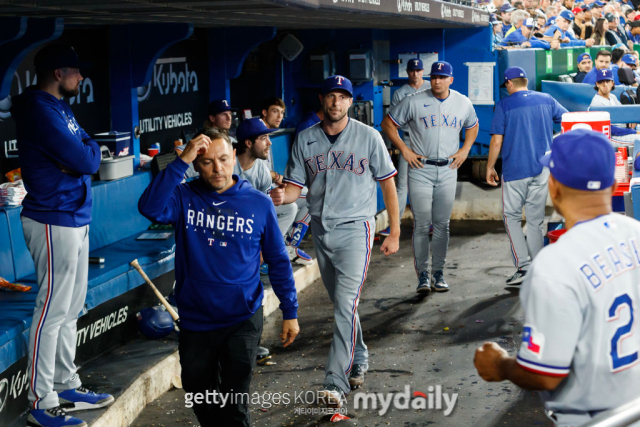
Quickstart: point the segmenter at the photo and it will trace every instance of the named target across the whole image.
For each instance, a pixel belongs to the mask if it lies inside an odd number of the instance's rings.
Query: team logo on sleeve
[[[524,351],[525,350],[539,359],[542,357],[542,353],[545,339],[543,334],[536,331],[535,328],[536,327],[525,325],[522,335],[522,339],[521,350]]]

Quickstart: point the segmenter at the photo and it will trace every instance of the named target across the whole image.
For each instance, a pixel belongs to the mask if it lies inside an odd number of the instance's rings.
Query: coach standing
[[[228,135],[210,128],[209,137],[203,134],[191,140],[180,156],[157,175],[141,197],[138,207],[143,215],[154,222],[173,225],[176,230],[176,299],[181,319],[179,350],[184,390],[190,393],[205,395],[218,392],[233,400],[221,405],[219,401],[196,403],[193,410],[202,426],[250,426],[248,407],[248,394],[263,322],[262,302],[263,288],[259,277],[260,251],[269,265],[269,277],[283,313],[282,341],[287,347],[298,334],[297,310],[298,306],[293,273],[278,224],[274,207],[268,196],[255,189],[246,181],[233,174],[236,158]],[[200,178],[181,185],[184,174],[192,161]]]
[[[510,243],[514,263],[517,270],[507,281],[507,285],[516,285],[523,281],[530,263],[543,246],[543,225],[547,195],[548,169],[544,169],[537,159],[550,149],[553,138],[553,123],[561,122],[562,114],[568,111],[549,95],[527,89],[528,80],[525,71],[519,67],[512,67],[505,70],[503,87],[507,89],[509,96],[500,100],[496,106],[490,131],[491,137],[486,179],[490,185],[497,186],[498,176],[495,167],[498,157],[502,151],[502,186],[503,218]],[[523,207],[526,209],[527,235],[526,241],[521,225]]]
[[[30,379],[29,398],[31,409],[28,421],[35,426],[83,426],[85,422],[66,415],[62,407],[67,411],[98,408],[111,404],[114,400],[110,395],[93,393],[83,388],[76,372],[75,360],[77,318],[84,306],[88,279],[89,227],[91,220],[92,199],[90,175],[98,170],[101,158],[99,146],[78,124],[71,109],[61,98],[77,96],[82,78],[79,68],[84,66],[71,46],[52,44],[41,49],[34,59],[38,83],[13,99],[12,115],[16,122],[19,157],[27,195],[23,202],[22,219],[25,240],[34,262],[39,287],[29,336],[28,373]]]
[[[429,266],[430,245],[429,236],[430,225],[433,224],[433,251],[432,262],[434,291],[445,292],[449,290],[443,274],[449,239],[449,224],[456,192],[457,170],[465,160],[478,134],[478,121],[473,105],[467,97],[449,87],[453,82],[452,66],[447,62],[439,61],[432,64],[430,75],[431,89],[408,95],[383,119],[382,128],[395,146],[399,149],[411,168],[409,172],[409,195],[414,222],[413,245],[416,271],[419,282],[416,292],[427,295],[431,290]],[[409,125],[411,146],[407,146],[399,136],[397,129]],[[460,133],[463,127],[465,131],[464,145],[460,148]]]

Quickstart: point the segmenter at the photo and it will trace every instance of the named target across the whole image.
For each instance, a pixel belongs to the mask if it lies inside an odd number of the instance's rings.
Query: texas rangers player
[[[449,88],[453,81],[451,64],[443,61],[433,63],[431,70],[431,88],[408,96],[392,109],[382,123],[383,129],[394,145],[399,149],[411,168],[409,172],[409,196],[414,219],[413,245],[416,271],[419,281],[417,293],[428,294],[431,290],[428,264],[430,248],[429,229],[433,222],[433,287],[435,291],[444,292],[450,290],[443,274],[449,238],[449,222],[456,190],[457,170],[466,159],[478,133],[478,120],[473,106],[467,97]],[[410,148],[400,139],[397,128],[408,126],[410,133]],[[466,131],[464,145],[460,149],[460,131],[464,127]]]
[[[357,309],[359,298],[366,276],[374,237],[376,205],[376,180],[380,183],[392,226],[391,232],[380,248],[387,256],[398,251],[400,230],[398,216],[398,204],[393,176],[397,174],[379,132],[357,121],[348,119],[347,112],[352,103],[353,91],[351,82],[343,76],[336,75],[325,80],[320,100],[324,114],[323,121],[299,133],[296,138],[285,174],[284,184],[270,193],[275,204],[296,202],[303,186],[308,186],[308,200],[313,238],[322,279],[335,308],[335,330],[326,366],[323,389],[320,395],[330,406],[340,406],[341,396],[363,383],[368,364],[368,352],[364,342]]]
[[[556,210],[564,216],[568,231],[558,242],[543,249],[534,260],[521,290],[520,299],[525,312],[525,324],[517,357],[509,357],[506,351],[495,343],[486,343],[476,350],[475,365],[483,379],[490,381],[509,380],[522,388],[540,391],[547,413],[558,426],[581,426],[599,412],[619,406],[640,395],[639,334],[634,334],[640,290],[640,225],[635,220],[610,212],[614,181],[615,156],[608,139],[600,133],[584,130],[574,130],[557,137],[550,152],[540,162],[550,169],[549,192]]]
[[[391,103],[392,108],[408,95],[431,88],[430,82],[423,80],[424,69],[423,68],[423,62],[418,58],[413,58],[408,61],[406,69],[409,82],[395,91]],[[397,193],[399,204],[399,218],[401,219],[404,213],[406,207],[407,197],[408,164],[404,157],[399,156],[398,163],[398,174],[396,180]],[[403,140],[406,145],[410,145],[409,136],[409,129],[407,125],[402,128],[403,134]],[[389,235],[390,227],[379,233],[384,236]]]

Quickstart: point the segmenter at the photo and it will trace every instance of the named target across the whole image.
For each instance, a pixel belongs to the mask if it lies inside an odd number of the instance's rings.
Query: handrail
[[[589,422],[581,427],[620,427],[629,426],[630,424],[640,420],[640,398],[637,398],[629,402],[616,408],[600,413]]]

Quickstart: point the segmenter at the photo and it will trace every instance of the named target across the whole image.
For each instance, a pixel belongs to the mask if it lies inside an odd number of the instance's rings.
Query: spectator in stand
[[[551,26],[544,34],[544,40],[550,42],[557,39],[563,46],[582,46],[591,47],[594,43],[593,39],[583,40],[578,40],[571,36],[567,31],[569,27],[574,19],[574,15],[568,10],[563,10],[557,18],[556,20],[556,24]]]
[[[542,30],[546,28],[546,24],[547,18],[545,14],[540,12],[539,12],[536,14],[536,18],[537,28],[542,31]]]
[[[516,10],[508,3],[506,3],[501,6],[500,11],[501,18],[503,25],[503,37],[505,34],[509,29],[511,25],[511,13]]]
[[[511,15],[511,19],[512,25],[510,29],[505,33],[505,40],[511,34],[517,30],[521,28],[524,21],[529,18],[529,14],[523,10],[515,10]]]
[[[605,36],[607,31],[609,27],[608,22],[605,18],[598,18],[596,22],[592,35],[590,39],[594,40],[594,45],[602,46],[607,45],[607,41]]]
[[[504,0],[492,0],[492,1],[490,4],[494,7],[496,11],[499,11],[501,7],[502,7],[505,2]]]
[[[541,0],[538,5],[538,7],[536,10],[537,13],[547,14],[546,13],[547,8],[551,6],[551,1],[549,0]]]
[[[585,4],[585,5],[581,6],[585,13],[585,21],[587,22],[591,22],[592,27],[595,27],[596,20],[594,18],[590,7]]]
[[[591,12],[594,18],[597,19],[603,17],[603,7],[606,5],[598,0],[591,5]]]
[[[502,24],[493,13],[490,19],[490,24],[493,30],[493,47],[496,48],[500,47],[501,49],[501,44],[503,40]]]
[[[593,62],[591,57],[589,53],[583,53],[578,56],[577,63],[578,72],[574,78],[574,82],[578,83],[582,83],[585,77],[591,70],[593,66]]]
[[[520,49],[529,47],[547,49],[545,50],[554,49],[559,50],[560,44],[556,39],[550,43],[530,35],[535,25],[532,18],[527,18],[522,24],[519,29],[516,30],[504,39],[503,44],[505,46],[519,44]]]
[[[607,13],[604,17],[606,21],[607,30],[605,33],[605,39],[608,45],[612,46],[623,43],[623,42],[618,35],[613,29],[616,28],[615,20],[615,16],[611,13]]]
[[[590,38],[593,32],[593,26],[590,20],[588,22],[585,18],[585,13],[583,9],[578,7],[579,8],[574,8],[572,12],[575,17],[573,25],[572,23],[572,28],[577,39],[586,40]]]
[[[590,71],[584,78],[582,82],[586,84],[595,85],[597,77],[597,71],[604,69],[610,69],[611,65],[611,61],[612,53],[607,50],[602,49],[597,53],[596,58],[594,62],[595,68]],[[620,84],[617,74],[618,73],[614,73],[613,76],[615,84]]]
[[[575,1],[573,0],[563,0],[562,5],[563,3],[564,8],[565,8],[570,11],[574,8]]]
[[[631,38],[635,40],[639,40],[640,38],[640,20],[637,20],[640,16],[639,14],[634,21],[630,22],[629,23],[629,30]]]
[[[548,20],[556,17],[558,14],[555,8],[556,7],[550,6],[545,9],[545,14]]]
[[[512,3],[512,5],[516,10],[520,10],[525,11],[525,7],[522,1],[516,1]]]

